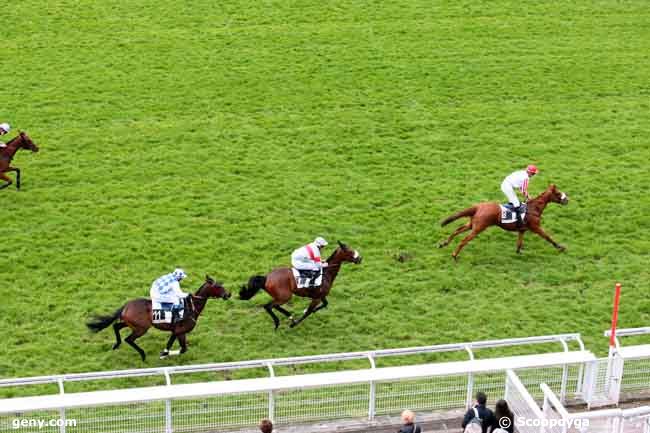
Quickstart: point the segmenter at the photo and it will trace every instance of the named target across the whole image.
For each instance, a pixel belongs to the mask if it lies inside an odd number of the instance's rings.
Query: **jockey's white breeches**
[[[171,303],[175,305],[180,305],[182,299],[172,291],[168,292],[170,293],[161,294],[156,290],[153,287],[150,291],[150,295],[152,302],[165,303]]]
[[[512,203],[515,207],[519,207],[521,203],[520,202],[515,191],[515,188],[508,182],[504,180],[501,185],[501,189],[502,191],[505,195],[510,203]]]

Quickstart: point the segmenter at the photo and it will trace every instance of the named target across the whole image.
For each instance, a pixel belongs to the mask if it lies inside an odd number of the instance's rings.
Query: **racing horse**
[[[4,184],[0,185],[0,189],[6,188],[14,182],[5,173],[13,171],[16,172],[16,189],[20,190],[20,175],[21,173],[19,168],[11,166],[11,162],[16,153],[20,149],[25,149],[30,150],[35,153],[39,151],[38,147],[25,132],[20,132],[18,136],[9,141],[4,148],[0,148],[0,179],[5,180]]]
[[[549,202],[558,203],[562,205],[568,204],[568,198],[566,194],[558,190],[552,183],[543,193],[527,202],[527,210],[525,221],[519,226],[515,223],[501,223],[501,210],[499,204],[495,202],[486,202],[477,204],[450,216],[443,220],[440,225],[444,226],[462,217],[470,217],[470,221],[456,229],[446,240],[439,243],[438,247],[442,248],[448,245],[454,237],[463,232],[471,230],[470,234],[463,239],[451,255],[455,260],[465,245],[490,226],[496,225],[507,231],[518,231],[517,250],[520,254],[523,244],[524,233],[529,230],[551,243],[558,251],[563,252],[566,248],[553,240],[541,227],[541,219],[543,211]]]
[[[337,240],[339,246],[326,261],[329,265],[324,269],[321,286],[312,290],[308,288],[298,288],[291,268],[286,267],[275,269],[265,276],[257,275],[250,278],[247,285],[241,287],[239,295],[241,300],[250,300],[259,290],[264,289],[273,299],[263,306],[274,322],[276,330],[281,322],[272,310],[275,309],[291,320],[290,327],[295,327],[311,314],[328,306],[327,297],[343,263],[348,261],[359,265],[362,260],[360,253]],[[300,318],[296,321],[290,312],[281,306],[287,303],[295,295],[311,298],[311,302]]]
[[[164,358],[170,355],[170,349],[177,338],[181,347],[179,354],[185,353],[187,349],[186,335],[193,330],[209,298],[220,298],[227,300],[232,295],[218,282],[206,275],[205,281],[195,294],[190,294],[186,299],[186,304],[189,308],[182,320],[173,324],[164,323],[152,324],[152,300],[142,298],[129,301],[112,315],[102,316],[95,316],[86,326],[93,332],[98,332],[112,324],[116,339],[116,343],[111,347],[115,351],[121,344],[120,330],[126,327],[130,328],[133,332],[124,340],[139,353],[144,362],[146,357],[145,353],[134,341],[145,334],[151,326],[163,331],[172,333],[164,350],[160,353],[160,357]]]

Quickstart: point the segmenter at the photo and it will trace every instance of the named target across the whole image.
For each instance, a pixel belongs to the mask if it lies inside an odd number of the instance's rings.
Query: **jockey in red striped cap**
[[[292,266],[299,271],[301,275],[307,275],[311,278],[310,285],[313,287],[317,278],[321,275],[322,268],[327,267],[327,263],[321,261],[321,252],[322,248],[329,244],[327,242],[323,237],[317,237],[314,241],[306,245],[295,250],[291,255]]]
[[[537,174],[538,170],[536,166],[531,164],[526,169],[513,172],[504,179],[501,185],[501,189],[508,199],[508,200],[512,205],[517,217],[517,225],[520,226],[522,222],[520,219],[520,206],[521,204],[517,196],[516,190],[518,189],[524,196],[527,201],[530,197],[528,193],[528,186],[530,178]]]

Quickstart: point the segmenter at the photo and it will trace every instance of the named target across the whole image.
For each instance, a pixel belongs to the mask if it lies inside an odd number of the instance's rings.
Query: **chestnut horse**
[[[19,149],[27,149],[37,153],[39,149],[37,146],[25,132],[20,132],[19,135],[14,138],[7,143],[6,147],[0,149],[0,179],[5,180],[4,184],[0,185],[0,189],[6,188],[14,182],[4,173],[14,171],[16,172],[16,190],[20,189],[20,169],[10,165],[14,156]]]
[[[298,288],[291,268],[277,268],[265,276],[257,275],[250,278],[247,286],[242,286],[240,292],[240,299],[245,300],[251,299],[260,289],[264,289],[273,299],[263,307],[272,318],[277,329],[280,322],[272,310],[275,309],[291,320],[290,328],[296,326],[311,314],[328,306],[327,297],[343,262],[352,262],[359,265],[363,259],[358,252],[339,241],[339,246],[326,261],[329,265],[324,269],[321,286],[312,291],[308,288]],[[303,297],[310,297],[312,301],[299,320],[294,320],[292,314],[281,306],[289,301],[294,294]]]
[[[440,225],[444,226],[461,217],[470,217],[470,221],[457,229],[444,241],[439,243],[438,248],[446,247],[456,235],[471,230],[470,234],[463,239],[452,254],[452,258],[456,259],[463,247],[485,229],[495,224],[505,230],[518,232],[517,253],[521,252],[524,233],[529,230],[535,233],[552,244],[560,252],[564,251],[565,247],[555,242],[541,227],[541,218],[546,205],[551,201],[565,206],[568,202],[566,194],[558,190],[552,183],[544,192],[537,197],[528,201],[525,221],[519,226],[515,223],[501,223],[501,210],[499,204],[495,202],[480,203],[446,218]]]
[[[143,362],[146,356],[143,350],[134,341],[145,334],[151,326],[163,331],[172,332],[165,349],[160,354],[161,359],[167,357],[174,342],[177,338],[181,347],[180,354],[185,353],[187,349],[186,335],[193,330],[209,298],[221,298],[225,300],[229,299],[231,295],[220,283],[215,281],[207,275],[206,280],[195,294],[190,294],[186,299],[186,313],[184,319],[174,324],[152,324],[152,300],[142,298],[129,301],[112,315],[104,316],[97,316],[91,321],[87,323],[87,327],[93,332],[98,332],[113,323],[113,327],[116,339],[116,343],[112,347],[113,351],[121,345],[120,329],[128,326],[133,332],[124,340],[139,353]]]

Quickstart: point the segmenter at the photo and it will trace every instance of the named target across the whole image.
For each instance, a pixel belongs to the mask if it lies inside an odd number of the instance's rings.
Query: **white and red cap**
[[[1,129],[5,132],[3,133],[7,133],[9,132],[11,128],[9,124],[7,123],[0,123],[0,129]]]
[[[538,173],[538,169],[535,165],[531,164],[527,166],[527,172],[532,174],[536,174]]]

